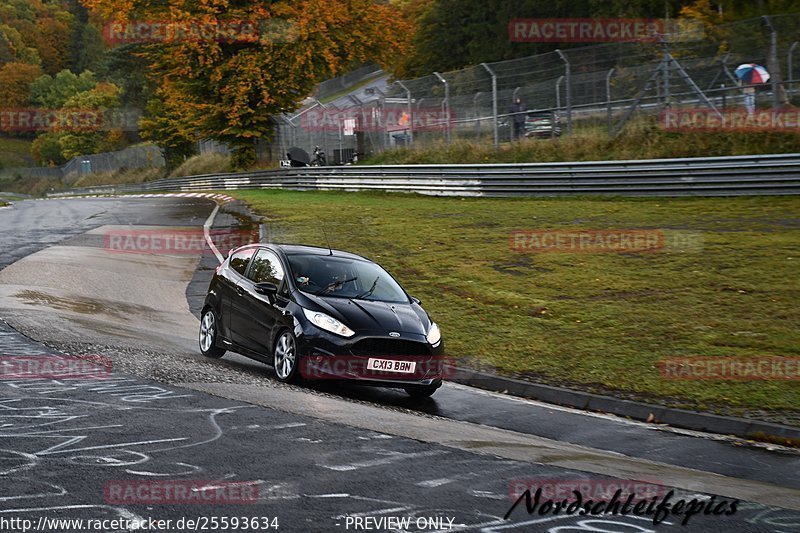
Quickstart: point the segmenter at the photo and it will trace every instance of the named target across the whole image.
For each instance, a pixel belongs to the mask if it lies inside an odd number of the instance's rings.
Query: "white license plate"
[[[414,373],[416,363],[412,361],[378,359],[370,358],[368,360],[367,369],[386,372],[409,373]]]

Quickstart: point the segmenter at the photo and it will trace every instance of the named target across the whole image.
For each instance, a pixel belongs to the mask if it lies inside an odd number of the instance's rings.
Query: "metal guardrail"
[[[584,195],[646,196],[720,196],[800,194],[800,154],[767,155],[673,159],[548,163],[469,165],[434,165],[314,167],[163,179],[136,185],[88,187],[48,196],[164,191],[176,192],[253,189],[332,190],[358,191],[373,190],[416,193],[429,195],[495,197]]]

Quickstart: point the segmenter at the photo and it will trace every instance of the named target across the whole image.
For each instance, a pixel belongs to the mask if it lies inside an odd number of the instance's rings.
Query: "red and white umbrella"
[[[770,75],[765,68],[754,63],[742,64],[735,70],[735,75],[741,80],[743,84],[752,85],[765,83],[770,79]]]

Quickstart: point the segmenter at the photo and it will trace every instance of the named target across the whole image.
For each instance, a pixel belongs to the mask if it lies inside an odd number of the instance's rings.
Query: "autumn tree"
[[[159,128],[171,139],[215,138],[234,148],[239,167],[254,159],[254,140],[269,138],[272,131],[271,115],[295,109],[310,94],[317,83],[354,64],[372,61],[388,66],[407,49],[408,24],[393,5],[373,0],[295,0],[261,1],[207,0],[192,2],[181,0],[166,0],[157,4],[147,0],[83,0],[88,7],[109,20],[124,23],[133,20],[160,20],[191,25],[210,24],[227,21],[247,21],[255,24],[256,36],[252,40],[240,36],[232,39],[180,38],[141,47],[150,64],[149,74],[159,87],[156,96],[162,101],[149,107],[169,115],[162,117],[152,117],[143,123],[150,129],[149,136],[157,138]]]
[[[2,102],[2,106],[8,108],[21,107],[27,104],[30,96],[29,87],[35,80],[41,76],[41,70],[39,66],[25,63],[11,62],[0,67],[0,102]]]
[[[58,140],[63,157],[68,160],[78,155],[118,150],[127,145],[120,129],[113,124],[103,122],[107,119],[101,118],[98,122],[96,127],[76,127],[69,125],[65,128],[58,127],[54,128],[54,132],[60,135]],[[74,95],[65,102],[60,111],[65,112],[74,112],[80,116],[91,112],[110,117],[112,112],[120,106],[119,96],[121,92],[120,88],[110,83],[101,82],[91,89]]]
[[[117,150],[125,147],[128,143],[120,125],[108,119],[119,116],[121,89],[112,83],[104,82],[97,82],[91,72],[86,72],[78,77],[68,71],[63,71],[54,77],[43,75],[32,85],[35,103],[46,109],[55,111],[58,118],[47,131],[41,132],[33,143],[32,150],[34,158],[41,164],[60,164],[78,155]]]

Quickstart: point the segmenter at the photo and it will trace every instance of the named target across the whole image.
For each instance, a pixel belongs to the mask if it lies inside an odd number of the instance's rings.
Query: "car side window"
[[[247,277],[255,283],[260,283],[269,282],[279,286],[284,278],[284,271],[279,259],[273,252],[263,249],[259,251],[254,260]]]
[[[235,271],[244,276],[251,258],[255,250],[253,249],[246,249],[237,252],[232,255],[229,262],[230,267]]]

